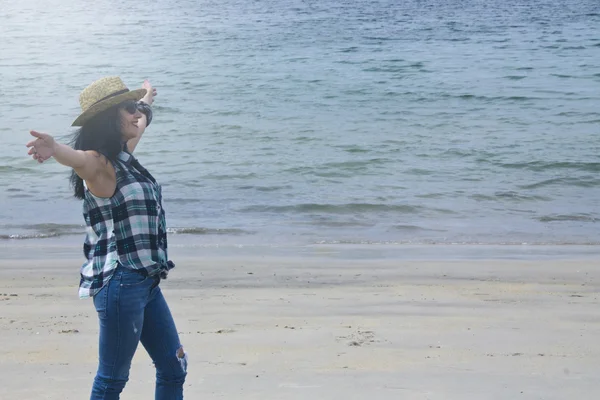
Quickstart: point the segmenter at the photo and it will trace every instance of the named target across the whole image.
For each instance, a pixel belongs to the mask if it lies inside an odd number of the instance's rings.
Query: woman
[[[52,136],[34,131],[29,132],[36,138],[28,143],[29,153],[40,164],[52,157],[61,164],[72,168],[71,180],[75,197],[83,200],[83,214],[87,229],[84,250],[87,260],[82,267],[79,294],[81,298],[92,297],[100,322],[99,353],[99,365],[92,389],[91,399],[118,399],[128,379],[131,362],[139,342],[145,347],[156,367],[156,400],[183,399],[183,386],[187,371],[187,356],[181,345],[171,313],[159,287],[160,280],[165,278],[174,265],[167,257],[166,227],[160,186],[149,172],[134,158],[132,154],[152,116],[150,107],[156,92],[146,80],[141,89],[129,91],[119,77],[108,77],[96,81],[81,92],[80,99],[82,113],[72,125],[81,127],[76,133],[71,147],[55,142]]]

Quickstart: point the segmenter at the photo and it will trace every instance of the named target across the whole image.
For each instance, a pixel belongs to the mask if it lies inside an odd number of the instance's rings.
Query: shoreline
[[[263,257],[267,256],[278,257],[305,257],[311,259],[409,260],[422,261],[467,260],[587,260],[600,259],[600,245],[592,244],[433,244],[398,244],[394,243],[382,244],[377,243],[369,244],[336,243],[330,244],[272,243],[231,243],[215,242],[191,235],[170,235],[169,240],[169,255],[175,262],[178,257]],[[84,261],[82,251],[83,235],[65,237],[33,239],[0,240],[0,260],[16,260],[24,258],[39,260],[57,258]]]

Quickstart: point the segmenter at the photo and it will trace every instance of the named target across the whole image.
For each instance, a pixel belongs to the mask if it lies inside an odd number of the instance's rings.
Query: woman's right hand
[[[25,145],[29,148],[28,154],[32,156],[32,158],[40,163],[42,163],[53,156],[54,156],[56,143],[53,137],[50,135],[31,130],[30,134],[36,138]]]
[[[146,79],[142,84],[142,88],[147,90],[146,95],[140,100],[143,102],[151,106],[153,103],[154,99],[157,95],[157,90],[150,84],[149,80]]]

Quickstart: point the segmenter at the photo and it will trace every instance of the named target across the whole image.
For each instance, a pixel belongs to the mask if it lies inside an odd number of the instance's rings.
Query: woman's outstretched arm
[[[88,183],[88,185],[94,187],[98,193],[112,193],[116,182],[114,170],[111,163],[106,162],[106,158],[95,151],[88,151],[76,150],[64,144],[57,143],[51,135],[30,130],[30,134],[36,138],[25,145],[29,148],[28,154],[35,160],[42,163],[52,157],[58,162],[63,165],[73,168],[76,174]]]

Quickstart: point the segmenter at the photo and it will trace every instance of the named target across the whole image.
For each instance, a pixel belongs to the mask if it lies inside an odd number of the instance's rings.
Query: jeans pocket
[[[94,306],[97,312],[100,319],[105,319],[107,315],[108,303],[108,296],[110,280],[100,291],[93,296],[93,300]]]
[[[127,288],[128,287],[134,287],[141,286],[153,280],[148,277],[143,275],[142,273],[130,270],[124,268],[121,278],[121,287]]]

